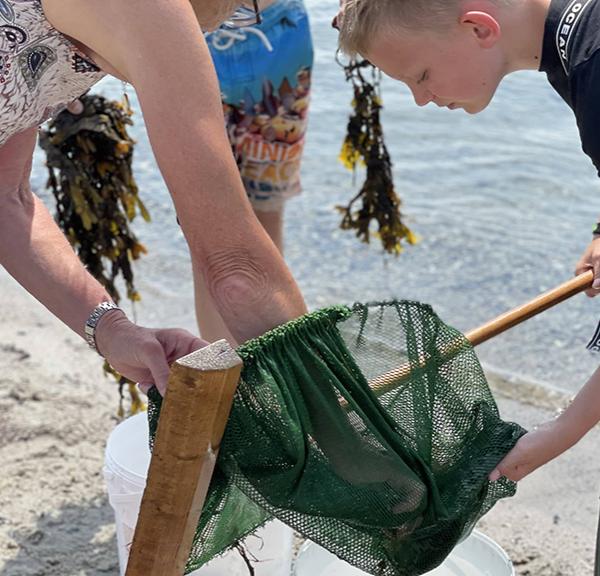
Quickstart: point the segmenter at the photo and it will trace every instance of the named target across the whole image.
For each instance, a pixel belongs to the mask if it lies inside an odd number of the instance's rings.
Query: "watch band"
[[[100,319],[101,319],[103,315],[112,310],[121,310],[114,302],[105,301],[96,306],[90,315],[85,324],[84,332],[86,341],[91,349],[95,350],[98,354],[102,356],[97,347],[96,338],[96,328]]]

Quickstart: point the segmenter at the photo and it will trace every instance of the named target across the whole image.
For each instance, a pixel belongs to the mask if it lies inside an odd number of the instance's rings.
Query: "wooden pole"
[[[465,335],[472,345],[476,346],[522,322],[589,288],[594,280],[593,271],[589,270],[547,292],[540,295],[530,301],[507,312],[486,323],[478,328],[472,330]]]
[[[204,502],[242,367],[242,361],[226,341],[221,340],[178,360],[172,366],[167,390],[163,402],[147,480],[125,576],[182,576],[189,556],[195,531]]]
[[[479,327],[465,334],[466,339],[475,346],[542,312],[553,306],[590,287],[593,281],[593,272],[589,270],[549,291],[538,296],[530,301],[499,316]],[[392,390],[407,380],[413,368],[417,367],[406,363],[369,381],[370,386],[378,396]],[[449,345],[447,350],[441,351],[444,357],[450,358],[461,349],[462,341]],[[422,367],[429,359],[424,357],[418,362]]]

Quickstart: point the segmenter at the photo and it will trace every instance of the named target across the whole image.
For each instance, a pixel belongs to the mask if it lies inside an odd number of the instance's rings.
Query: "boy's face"
[[[458,24],[453,30],[441,33],[433,32],[415,32],[404,29],[383,33],[371,45],[365,57],[389,76],[406,83],[411,90],[417,105],[422,106],[432,102],[441,107],[452,109],[462,109],[471,114],[479,113],[489,104],[502,78],[506,72],[502,53],[494,41],[490,46],[489,37],[482,43],[477,31],[468,26]]]

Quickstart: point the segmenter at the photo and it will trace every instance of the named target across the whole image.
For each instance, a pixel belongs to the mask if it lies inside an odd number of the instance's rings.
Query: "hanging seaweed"
[[[129,225],[139,213],[146,222],[151,219],[138,194],[138,189],[132,174],[132,162],[134,142],[127,133],[127,126],[132,124],[132,112],[126,97],[122,103],[110,101],[99,95],[86,95],[81,98],[81,112],[62,111],[40,134],[40,145],[46,153],[49,176],[47,186],[55,196],[57,209],[56,220],[87,269],[106,289],[117,304],[122,299],[114,282],[121,276],[125,283],[128,299],[135,303],[141,299],[135,286],[132,265],[146,250],[133,233]],[[145,408],[135,386],[105,363],[105,373],[112,374],[119,383],[120,402],[119,414],[124,416],[123,401],[123,388],[127,384],[131,400],[130,412],[135,413]]]
[[[336,206],[343,215],[340,227],[347,230],[355,230],[357,236],[364,242],[369,243],[371,235],[379,237],[385,252],[397,255],[403,251],[403,240],[411,245],[417,243],[417,238],[403,221],[400,209],[401,201],[394,189],[391,160],[384,139],[380,116],[380,111],[382,107],[379,90],[381,72],[366,60],[351,59],[346,65],[337,58],[338,63],[343,67],[347,81],[351,82],[354,90],[353,111],[347,126],[347,132],[339,158],[348,169],[355,171],[358,164],[366,166],[366,178],[360,190],[347,206]],[[377,231],[373,232],[371,228],[372,221],[377,222]],[[366,79],[369,72],[372,79]],[[355,205],[361,200],[360,206]]]

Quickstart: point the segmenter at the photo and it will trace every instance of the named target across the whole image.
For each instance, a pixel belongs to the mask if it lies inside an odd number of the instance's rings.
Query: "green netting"
[[[490,483],[486,477],[525,431],[516,424],[502,422],[474,350],[460,333],[444,324],[428,305],[405,301],[376,304],[332,307],[306,315],[241,346],[238,351],[245,364],[186,571],[193,571],[274,516],[356,567],[377,576],[415,576],[435,568],[497,500],[515,493],[515,485],[505,479]],[[378,397],[369,386],[369,380],[409,362],[411,367],[409,377],[400,378],[388,392]],[[149,414],[152,437],[155,431],[160,409],[160,396],[153,394]]]

